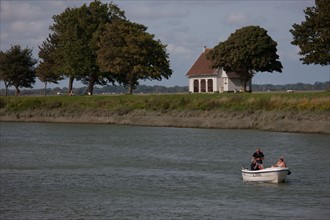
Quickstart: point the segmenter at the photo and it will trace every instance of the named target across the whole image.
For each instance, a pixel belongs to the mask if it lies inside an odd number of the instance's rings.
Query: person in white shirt
[[[285,162],[284,163],[284,159],[282,156],[275,165],[272,166],[275,167],[281,167],[286,168],[287,166]]]

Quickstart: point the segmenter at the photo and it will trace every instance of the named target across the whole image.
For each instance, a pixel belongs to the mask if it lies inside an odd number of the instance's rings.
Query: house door
[[[202,80],[201,81],[201,92],[206,92],[206,80],[204,79]]]
[[[208,79],[207,84],[208,90],[206,91],[210,92],[213,92],[213,80],[212,79]]]
[[[194,93],[198,93],[199,91],[199,84],[198,80],[194,80],[193,87],[194,87],[193,90]]]

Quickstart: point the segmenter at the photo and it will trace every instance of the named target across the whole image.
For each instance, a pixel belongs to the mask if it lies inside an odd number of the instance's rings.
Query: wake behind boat
[[[259,170],[250,170],[246,168],[242,167],[242,173],[243,181],[258,182],[266,182],[277,183],[284,182],[288,174],[289,176],[291,172],[288,168],[280,167],[272,167]]]

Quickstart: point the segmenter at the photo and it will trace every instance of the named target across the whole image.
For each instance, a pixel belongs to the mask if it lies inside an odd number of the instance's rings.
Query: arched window
[[[198,80],[194,80],[193,87],[194,87],[193,90],[194,93],[198,93],[199,91],[199,84]]]
[[[203,79],[201,81],[201,92],[206,92],[206,81],[207,80]]]
[[[208,92],[213,92],[213,80],[212,79],[208,79],[207,83],[208,87]]]

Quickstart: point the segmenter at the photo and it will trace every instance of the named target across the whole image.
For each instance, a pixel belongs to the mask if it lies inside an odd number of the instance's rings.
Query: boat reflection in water
[[[284,182],[287,176],[291,174],[291,172],[289,168],[277,167],[273,167],[267,168],[260,170],[250,170],[246,168],[242,167],[242,175],[243,181],[254,182],[262,182],[279,183]]]

